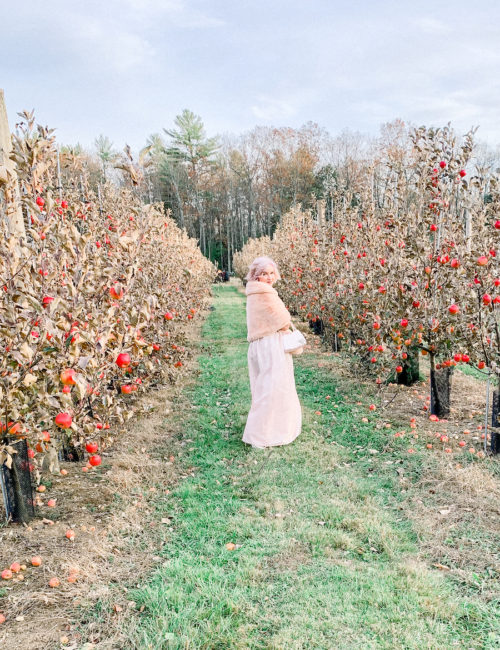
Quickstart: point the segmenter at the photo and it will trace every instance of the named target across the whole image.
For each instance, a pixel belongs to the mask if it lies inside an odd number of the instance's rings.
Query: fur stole
[[[269,284],[257,281],[249,281],[246,286],[247,304],[246,303],[247,325],[248,333],[247,340],[250,342],[263,337],[273,334],[289,325],[291,321],[290,315],[275,289]]]

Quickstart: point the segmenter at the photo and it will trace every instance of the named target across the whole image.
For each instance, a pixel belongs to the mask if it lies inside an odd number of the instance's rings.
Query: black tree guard
[[[451,379],[453,372],[453,367],[449,367],[436,369],[432,358],[431,363],[430,377],[431,393],[431,414],[435,415],[439,418],[445,418],[449,416],[450,412],[450,403]]]
[[[12,464],[10,468],[4,463],[0,469],[1,473],[2,489],[7,514],[7,518],[15,522],[26,523],[34,517],[34,505],[31,479],[30,464],[26,440],[17,440],[15,441],[9,441],[9,445],[15,449],[17,453],[12,454]]]

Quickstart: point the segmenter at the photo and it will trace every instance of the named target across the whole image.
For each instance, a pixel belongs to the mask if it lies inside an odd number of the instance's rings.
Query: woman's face
[[[257,278],[258,281],[267,283],[272,285],[276,280],[276,273],[274,268],[272,264],[267,265],[262,272]]]

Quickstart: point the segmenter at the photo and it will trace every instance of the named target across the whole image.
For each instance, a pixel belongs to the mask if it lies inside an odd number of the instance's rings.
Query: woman
[[[277,267],[274,261],[268,257],[258,257],[251,263],[246,280],[248,341],[250,342],[248,353],[248,362],[252,399],[252,403],[242,441],[255,447],[260,448],[290,444],[301,432],[302,413],[295,386],[292,355],[284,351],[282,339],[289,331],[291,321],[290,314],[272,286],[280,277]]]

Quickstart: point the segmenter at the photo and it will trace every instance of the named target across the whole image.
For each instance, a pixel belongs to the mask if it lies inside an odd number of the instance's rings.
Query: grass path
[[[131,646],[143,649],[178,648],[395,649],[495,648],[499,638],[494,630],[495,608],[469,594],[461,593],[446,575],[418,561],[418,540],[410,521],[405,517],[398,472],[402,467],[408,476],[419,475],[419,454],[399,460],[398,449],[382,454],[386,435],[369,423],[362,423],[353,405],[355,394],[347,401],[333,378],[318,367],[314,351],[296,360],[296,382],[305,417],[302,435],[290,446],[265,450],[249,449],[240,441],[250,402],[246,355],[244,297],[232,286],[216,286],[214,308],[205,325],[200,352],[200,376],[195,386],[187,390],[192,412],[182,412],[185,467],[196,469],[168,497],[158,501],[156,516],[172,518],[173,536],[162,552],[162,562],[147,584],[130,594],[143,613],[130,632]],[[229,542],[236,544],[236,550],[226,550]]]

